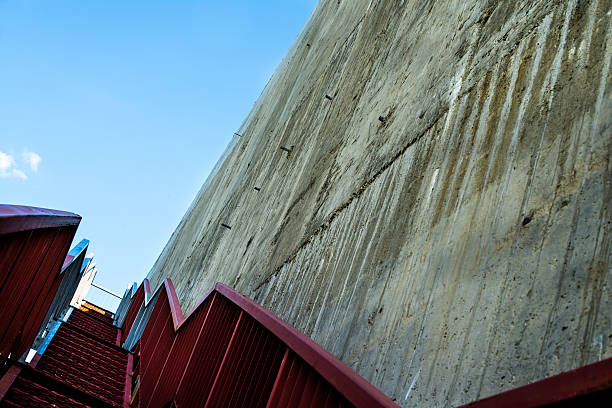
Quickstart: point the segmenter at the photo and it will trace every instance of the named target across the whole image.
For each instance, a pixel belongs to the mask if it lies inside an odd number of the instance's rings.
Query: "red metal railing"
[[[524,408],[547,407],[600,407],[612,405],[612,357],[572,370],[486,398],[465,405],[460,408],[507,408],[520,407]]]
[[[81,242],[72,248],[66,257],[61,270],[61,280],[54,297],[44,318],[35,340],[31,347],[36,349],[43,340],[45,334],[53,325],[56,320],[60,319],[67,312],[72,299],[82,278],[83,264],[88,247],[89,241],[84,238]]]
[[[130,307],[123,321],[122,327],[123,331],[122,333],[121,344],[125,341],[134,322],[136,318],[139,311],[140,306],[145,300],[145,293],[150,294],[149,283],[147,279],[145,279],[138,288],[132,298],[131,303],[138,306],[134,308]]]
[[[136,397],[142,407],[160,407],[164,406],[189,407],[196,406],[215,407],[219,406],[280,407],[396,406],[393,402],[317,344],[265,309],[219,282],[187,317],[183,317],[171,280],[166,279],[160,289],[157,300],[139,343],[141,361],[133,375],[141,380]],[[465,408],[512,407],[544,407],[593,406],[612,399],[612,359],[608,359],[466,405]]]
[[[313,406],[342,407],[359,406],[363,407],[396,406],[390,399],[317,344],[265,309],[219,282],[187,317],[183,317],[171,280],[165,279],[149,319],[140,339],[140,358],[135,375],[141,380],[136,392],[141,407],[161,407],[171,403],[181,407],[202,406],[240,406],[259,407]],[[132,303],[131,308],[140,307]]]
[[[0,205],[0,281],[0,359],[12,358],[18,359],[26,352],[34,340],[61,282],[61,268],[81,218],[76,214],[60,211],[30,207],[9,205]]]

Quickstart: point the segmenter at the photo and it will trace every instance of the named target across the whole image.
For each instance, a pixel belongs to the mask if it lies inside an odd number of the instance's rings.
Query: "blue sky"
[[[98,283],[121,294],[131,281],[142,281],[217,160],[314,9],[317,0],[217,1],[90,1],[0,0],[0,202],[45,207],[75,212],[84,217],[74,242],[87,237],[98,266]],[[89,298],[103,306],[114,307],[113,299],[92,288]]]

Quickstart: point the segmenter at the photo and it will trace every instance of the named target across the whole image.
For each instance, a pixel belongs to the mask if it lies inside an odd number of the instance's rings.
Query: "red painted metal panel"
[[[156,385],[148,400],[143,406],[153,407],[162,406],[173,399],[181,379],[200,336],[212,302],[212,298],[208,298],[204,304],[190,315],[188,320],[180,327],[176,334],[171,348],[164,365],[156,380]]]
[[[283,357],[284,352],[282,343],[259,323],[247,315],[243,314],[219,371],[213,387],[206,403],[206,407],[242,406],[247,407],[265,406]]]
[[[31,249],[32,253],[26,250],[21,253],[7,277],[3,286],[0,290],[0,354],[5,358],[14,346],[14,342],[19,340],[23,327],[24,321],[15,319],[15,315],[19,312],[22,303],[27,301],[34,300],[34,296],[28,296],[28,290],[36,276],[39,266],[43,262],[54,239],[57,233],[57,230],[47,230],[42,233],[38,233],[27,243],[27,249]]]
[[[132,299],[131,303],[125,318],[122,325],[122,334],[121,343],[123,343],[126,339],[139,311],[145,300],[145,292],[147,292],[149,288],[148,281],[149,280],[145,279],[138,288]],[[150,291],[148,294],[150,295]]]
[[[30,239],[32,232],[30,231],[9,234],[11,235],[0,235],[0,248],[3,248],[0,252],[0,290],[3,286],[10,275],[10,273],[20,254],[23,248]]]
[[[162,288],[148,323],[143,332],[140,342],[140,386],[141,406],[145,407],[147,401],[143,401],[142,398],[148,399],[152,394],[167,357],[170,351],[174,338],[174,326],[167,291]]]
[[[160,290],[159,297],[140,341],[140,402],[142,407],[160,407],[172,402],[182,407],[199,406],[265,406],[270,402],[270,406],[364,406],[396,406],[392,401],[311,340],[268,311],[224,285],[218,284],[184,320],[171,282],[168,278]]]
[[[4,374],[0,380],[0,401],[2,401],[10,389],[21,372],[21,368],[16,366],[10,366]]]
[[[0,355],[5,358],[10,352],[13,358],[19,358],[29,347],[37,334],[61,281],[60,268],[75,232],[75,226],[65,228],[49,228],[28,232],[21,232],[5,235],[0,238],[7,248],[20,247],[19,253],[10,266],[2,271],[0,275],[4,277],[2,286],[0,290]],[[17,251],[9,250],[11,258]],[[29,237],[24,242],[24,236]]]
[[[63,275],[52,272],[58,270],[68,249],[74,235],[75,231],[72,229],[68,231],[64,228],[59,233],[59,240],[51,252],[58,251],[55,253],[50,253],[41,269],[44,270],[48,267],[50,272],[47,276],[47,280],[43,280],[43,276],[38,276],[29,288],[28,297],[34,297],[34,302],[22,302],[21,309],[26,309],[26,313],[18,314],[19,318],[25,322],[22,331],[22,341],[20,345],[16,350],[16,355],[22,355],[27,351],[39,332],[42,325],[46,324],[45,319],[62,281]],[[43,282],[41,288],[38,282]],[[37,294],[38,287],[40,289]]]
[[[179,406],[203,406],[210,391],[233,333],[241,311],[221,296],[213,294],[214,298],[200,335],[190,356],[176,393],[176,401]]]
[[[318,407],[331,406],[335,407],[340,406],[353,406],[321,376],[292,351],[288,351],[287,356],[277,378],[274,390],[266,407],[272,408],[277,407],[308,407],[313,406]]]
[[[80,220],[78,215],[60,211],[30,207],[6,205],[0,205],[0,246],[2,250],[0,257],[0,358],[5,358],[10,354],[12,358],[18,359],[27,350],[34,340],[50,306],[61,280],[60,269]]]
[[[222,284],[218,283],[214,289],[222,294],[269,330],[273,334],[280,339],[328,382],[352,404],[356,406],[371,407],[379,406],[398,407],[393,401],[326,350],[290,325],[267,310],[239,293]]]
[[[27,247],[23,250],[8,274],[4,284],[0,290],[0,299],[3,303],[3,307],[0,310],[0,338],[4,339],[5,333],[12,322],[15,314],[19,309],[22,300],[26,294],[30,285],[35,278],[41,264],[44,260],[54,239],[56,238],[57,233],[56,229],[39,231],[27,242]]]
[[[500,408],[521,407],[525,408],[546,407],[575,407],[610,406],[612,399],[612,357],[604,360],[569,371],[511,390],[477,401],[464,405],[463,408]]]
[[[168,277],[164,281],[164,287],[167,294],[173,325],[176,332],[182,323],[186,320],[183,315],[181,309],[172,281]]]

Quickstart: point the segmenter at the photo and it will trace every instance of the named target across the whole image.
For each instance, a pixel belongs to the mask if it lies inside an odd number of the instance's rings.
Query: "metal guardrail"
[[[81,219],[78,215],[62,211],[14,205],[0,205],[0,282],[0,359],[11,358],[17,360],[27,351],[34,340],[41,326],[62,281],[61,271],[70,245]]]
[[[612,358],[603,360],[538,381],[464,405],[459,408],[509,408],[520,407],[525,408],[548,407],[599,407],[610,406],[612,399]]]
[[[136,319],[141,307],[150,294],[149,282],[146,278],[142,283],[137,289],[134,294],[131,298],[130,306],[127,310],[124,317],[123,316],[121,324],[122,330],[122,334],[121,343],[123,344],[126,340],[131,329]],[[134,305],[137,307],[130,307]]]
[[[64,316],[70,307],[70,303],[81,281],[83,270],[83,265],[89,244],[89,240],[83,239],[74,247],[70,250],[62,267],[59,286],[39,329],[36,339],[31,347],[36,349],[40,341],[44,338],[44,334],[56,321]]]
[[[5,235],[11,233],[41,229],[67,227],[77,227],[81,220],[81,216],[73,213],[57,210],[34,207],[16,205],[0,204],[0,235]]]
[[[355,406],[360,407],[397,406],[391,400],[324,349],[267,310],[223,284],[218,283],[188,316],[183,316],[171,281],[167,278],[147,306],[140,308],[140,313],[147,309],[151,317],[140,318],[140,338],[136,345],[137,352],[134,375],[134,393],[132,401],[141,407],[242,406],[290,407],[305,406]],[[463,408],[516,407],[561,407],[604,406],[612,400],[612,359],[607,359],[468,404]]]
[[[157,298],[139,342],[140,358],[135,364],[135,393],[141,407],[160,407],[172,402],[179,407],[202,406],[262,406],[277,407],[295,406],[307,402],[313,406],[397,407],[395,403],[339,360],[313,341],[267,310],[223,284],[218,283],[188,316],[183,316],[171,279],[166,279],[156,294]],[[132,302],[131,310],[139,306]]]

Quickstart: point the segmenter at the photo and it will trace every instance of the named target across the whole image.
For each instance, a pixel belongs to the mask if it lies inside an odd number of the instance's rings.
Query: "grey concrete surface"
[[[462,404],[612,355],[611,186],[612,106],[610,65],[612,54],[612,1],[464,0],[460,1],[322,0],[274,75],[228,149],[194,201],[149,274],[154,289],[166,275],[172,278],[186,313],[217,280],[233,286],[306,333],[403,406],[441,407]]]

